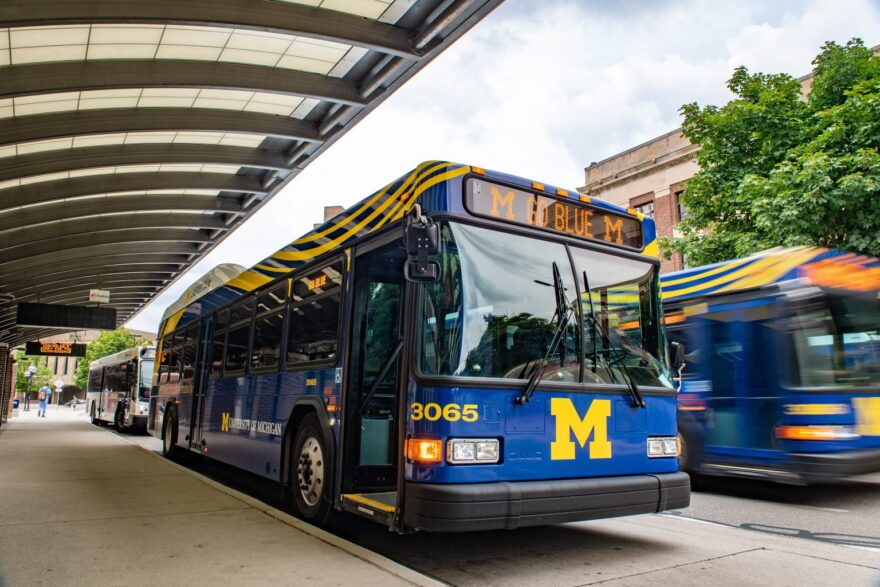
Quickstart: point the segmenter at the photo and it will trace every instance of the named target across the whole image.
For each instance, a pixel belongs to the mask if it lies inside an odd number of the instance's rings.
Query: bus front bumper
[[[805,482],[828,482],[844,477],[880,472],[880,449],[869,449],[830,453],[796,453],[792,455],[796,472]]]
[[[688,507],[690,495],[690,478],[685,472],[598,478],[446,485],[406,482],[404,525],[417,530],[447,532],[505,529],[642,514]]]

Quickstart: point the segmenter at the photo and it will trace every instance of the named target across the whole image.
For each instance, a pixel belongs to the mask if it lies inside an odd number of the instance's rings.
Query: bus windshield
[[[149,398],[151,387],[154,368],[154,360],[140,360],[140,370],[138,388],[138,393],[140,398],[145,399]]]
[[[558,269],[567,309],[561,313],[573,316],[542,377],[546,381],[625,385],[629,376],[639,385],[672,387],[665,364],[664,344],[658,318],[658,278],[653,264],[573,247],[574,273],[566,245],[457,223],[443,225],[439,260],[442,271],[441,280],[423,288],[419,325],[419,368],[424,375],[517,379],[528,379],[532,365],[544,357],[561,322],[554,275],[554,264]],[[587,272],[596,322],[586,321],[590,311],[589,297],[584,293],[579,301],[577,291],[583,291],[583,272]]]
[[[849,295],[835,290],[799,308],[792,333],[794,351],[796,356],[798,386],[821,388],[880,386],[880,300],[869,296]]]

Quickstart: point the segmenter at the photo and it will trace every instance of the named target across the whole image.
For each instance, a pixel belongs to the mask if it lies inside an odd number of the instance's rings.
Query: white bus
[[[94,361],[90,365],[87,399],[87,409],[93,423],[100,425],[111,423],[120,431],[134,428],[145,429],[148,415],[150,391],[156,353],[155,346],[133,348],[110,355]]]

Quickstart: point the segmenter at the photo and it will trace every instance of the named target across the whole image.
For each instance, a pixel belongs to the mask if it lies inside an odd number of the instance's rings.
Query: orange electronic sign
[[[87,345],[78,343],[62,342],[26,342],[26,354],[30,356],[61,356],[84,357]]]
[[[641,222],[635,217],[605,210],[580,202],[569,201],[489,182],[484,180],[472,178],[467,183],[465,202],[467,208],[472,214],[521,225],[525,225],[565,235],[613,244],[640,250],[643,246]]]

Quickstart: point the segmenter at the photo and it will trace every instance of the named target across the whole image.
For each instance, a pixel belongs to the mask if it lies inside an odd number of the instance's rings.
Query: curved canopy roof
[[[499,0],[60,0],[3,0],[0,10],[0,341],[16,345],[57,331],[15,326],[15,308],[17,301],[85,305],[90,288],[108,289],[122,324],[252,214],[325,149],[440,52],[503,1]]]

